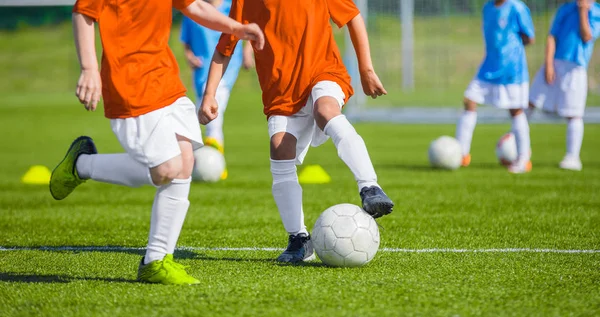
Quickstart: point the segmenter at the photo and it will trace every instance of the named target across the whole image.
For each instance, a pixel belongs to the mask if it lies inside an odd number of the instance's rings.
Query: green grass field
[[[135,283],[136,270],[147,238],[153,192],[152,187],[133,189],[89,182],[64,201],[53,201],[46,186],[20,184],[20,178],[30,166],[40,164],[52,168],[62,157],[71,141],[79,135],[93,136],[101,153],[122,152],[102,113],[85,113],[70,92],[78,74],[67,27],[47,30],[26,30],[0,39],[0,84],[0,132],[3,136],[0,165],[0,247],[17,250],[0,250],[0,316],[226,316],[329,316],[596,316],[600,314],[600,160],[600,125],[587,125],[582,154],[584,169],[581,173],[561,171],[556,167],[564,152],[564,125],[532,125],[533,171],[526,175],[511,175],[495,161],[494,148],[496,140],[509,129],[509,125],[480,125],[475,132],[472,167],[450,172],[429,169],[426,152],[430,141],[443,134],[453,135],[454,125],[409,125],[363,124],[355,126],[368,145],[382,185],[398,205],[394,213],[379,220],[383,248],[369,265],[356,269],[328,268],[316,262],[301,266],[281,266],[273,261],[279,251],[236,251],[223,248],[285,248],[287,238],[271,195],[266,123],[253,73],[244,73],[231,98],[226,118],[227,158],[230,178],[218,184],[194,184],[190,195],[191,207],[178,245],[185,248],[174,255],[203,283],[195,287],[175,287]],[[310,230],[321,211],[337,203],[360,203],[352,175],[337,156],[330,142],[311,150],[304,164],[320,164],[334,179],[330,184],[304,186],[306,222]],[[189,84],[189,72],[184,70],[182,75]],[[435,250],[428,249],[460,249],[466,252]],[[555,250],[574,250],[570,253],[559,253]]]

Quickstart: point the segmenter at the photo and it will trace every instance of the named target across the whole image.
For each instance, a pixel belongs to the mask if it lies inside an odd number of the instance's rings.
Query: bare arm
[[[362,16],[359,14],[351,20],[348,24],[350,35],[357,57],[360,75],[363,88],[365,94],[374,98],[388,93],[387,92],[377,76],[374,70],[371,57],[370,48],[366,27]]]
[[[545,79],[548,84],[553,84],[556,78],[554,66],[554,59],[556,48],[556,38],[552,35],[548,35],[547,40],[546,46],[545,67]]]
[[[202,102],[201,108],[198,114],[199,120],[201,124],[206,124],[215,119],[218,115],[218,105],[215,97],[217,89],[231,59],[231,56],[226,56],[215,50],[211,63],[208,76],[205,90]]]
[[[588,15],[590,7],[590,3],[586,0],[578,0],[579,17],[580,25],[580,35],[583,41],[586,42],[592,41],[593,37]]]
[[[546,67],[553,67],[554,63],[554,58],[556,50],[556,41],[554,36],[550,35],[548,35],[547,40],[545,54],[545,63]]]
[[[189,45],[186,43],[184,43],[184,53],[187,61],[191,68],[194,69],[202,67],[202,63],[201,59],[196,56]]]
[[[243,48],[243,66],[245,69],[249,69],[254,67],[255,65],[254,56],[254,52],[252,46],[249,42],[245,42]]]
[[[101,82],[98,70],[98,64],[95,46],[95,28],[93,19],[82,14],[73,12],[72,17],[75,46],[81,69],[81,74],[77,86],[76,94],[80,101],[84,105],[87,110],[95,110],[98,103],[101,97]]]
[[[225,33],[234,35],[240,39],[254,41],[257,49],[262,49],[264,42],[264,36],[259,27],[255,23],[244,25],[236,21],[221,13],[214,7],[210,4],[202,0],[197,0],[181,11],[182,13],[199,24],[211,29]]]

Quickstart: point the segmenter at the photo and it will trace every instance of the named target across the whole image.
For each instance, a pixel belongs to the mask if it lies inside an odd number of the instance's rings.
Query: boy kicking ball
[[[531,171],[529,125],[523,109],[527,109],[529,88],[529,76],[525,50],[525,46],[532,43],[534,39],[534,27],[528,7],[521,0],[496,0],[487,2],[483,9],[483,27],[486,55],[478,73],[466,90],[464,102],[464,111],[456,127],[456,137],[462,148],[463,159],[462,166],[467,167],[471,161],[470,148],[477,117],[477,104],[484,104],[494,106],[501,109],[508,109],[512,119],[512,131],[516,138],[518,158],[508,169],[512,173],[525,173]]]
[[[600,36],[600,5],[591,0],[578,0],[563,4],[558,10],[547,39],[545,64],[538,72],[531,87],[530,108],[532,112],[535,107],[540,108],[547,112],[555,113],[567,120],[566,147],[566,154],[559,166],[564,169],[578,171],[582,169],[580,153],[584,132],[583,116],[586,104],[588,85],[587,70],[592,54],[595,40]]]
[[[190,189],[191,173],[194,163],[193,150],[203,145],[194,105],[185,95],[186,91],[180,80],[177,62],[168,46],[173,6],[198,23],[247,40],[256,40],[256,49],[261,49],[264,43],[263,34],[256,24],[243,25],[220,13],[210,5],[200,0],[134,0],[118,2],[102,0],[77,0],[73,10],[73,24],[76,47],[81,67],[81,73],[75,94],[88,111],[94,111],[102,96],[104,100],[105,116],[110,119],[112,130],[127,153],[115,154],[98,154],[94,143],[90,137],[79,137],[71,145],[65,157],[53,171],[50,182],[50,192],[55,199],[62,200],[87,179],[133,187],[151,185],[157,188],[153,206],[147,250],[139,265],[138,280],[143,282],[167,284],[198,284],[198,280],[187,274],[183,266],[173,261],[173,254],[189,205],[188,197]],[[99,73],[96,55],[94,22],[99,23],[103,49],[101,73]]]
[[[304,222],[302,202],[302,189],[298,181],[296,165],[301,164],[310,146],[317,146],[324,143],[330,136],[337,149],[339,157],[346,163],[356,179],[364,210],[376,218],[391,213],[394,205],[378,185],[376,175],[364,142],[341,112],[341,108],[353,93],[348,75],[333,36],[330,19],[339,27],[348,26],[358,59],[364,93],[374,98],[387,93],[373,69],[366,29],[359,11],[351,0],[287,1],[233,0],[230,16],[240,22],[252,21],[257,23],[265,34],[265,49],[255,53],[257,71],[263,95],[264,112],[267,117],[270,142],[271,171],[273,179],[272,192],[284,226],[289,235],[287,249],[276,259],[280,262],[295,263],[315,258],[312,243]],[[218,85],[239,39],[236,35],[222,35],[211,64],[207,85],[199,117],[201,123],[205,124],[217,118],[219,105],[215,98]]]

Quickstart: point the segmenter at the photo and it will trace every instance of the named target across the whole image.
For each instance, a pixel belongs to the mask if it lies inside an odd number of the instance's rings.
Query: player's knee
[[[464,109],[467,111],[476,111],[477,109],[477,103],[472,100],[468,99],[469,98],[464,98],[463,102],[464,106]]]
[[[512,117],[518,116],[519,115],[523,113],[524,113],[523,109],[509,109],[509,112]]]
[[[329,120],[333,119],[341,114],[341,109],[339,103],[334,97],[325,96],[318,99],[314,104],[313,115],[317,124],[322,131]]]
[[[170,183],[174,179],[178,177],[182,170],[182,159],[180,155],[174,158],[152,169],[151,168],[151,173],[152,179],[155,185],[164,185]]]
[[[271,139],[270,152],[271,159],[276,160],[288,160],[295,159],[296,155],[296,146],[297,140],[293,135],[288,133],[283,132],[275,134]]]

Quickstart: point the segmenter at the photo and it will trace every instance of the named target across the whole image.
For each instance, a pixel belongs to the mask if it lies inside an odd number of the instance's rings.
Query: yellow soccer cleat
[[[168,254],[161,260],[153,261],[147,264],[143,264],[143,260],[140,262],[138,270],[138,281],[142,282],[169,285],[189,285],[198,284],[201,282],[188,274],[185,270],[186,267],[174,261],[172,254]]]

